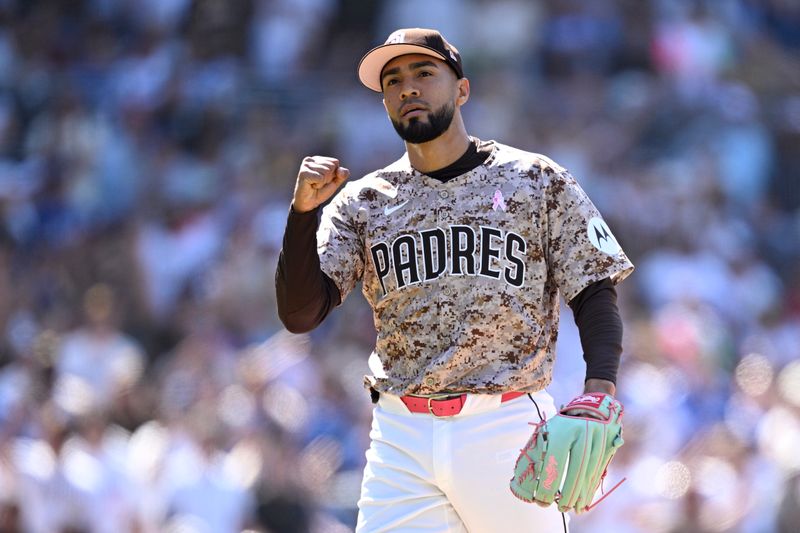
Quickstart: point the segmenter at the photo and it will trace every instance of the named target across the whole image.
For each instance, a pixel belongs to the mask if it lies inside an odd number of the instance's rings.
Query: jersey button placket
[[[442,349],[446,349],[450,344],[451,319],[453,302],[452,300],[455,290],[452,284],[454,279],[446,274],[440,279],[442,288],[439,294],[439,314],[438,318],[439,324],[439,344]],[[446,232],[450,231],[449,227],[452,222],[452,216],[451,209],[453,201],[452,192],[443,188],[437,191],[438,198],[437,204],[437,218],[438,226]]]
[[[445,232],[449,232],[450,216],[450,202],[448,199],[450,196],[450,191],[442,189],[437,192],[439,199],[436,208],[436,215],[438,227],[442,228]],[[440,292],[440,295],[445,297],[443,300],[449,299],[453,294],[453,288],[449,285],[450,279],[446,275],[442,280],[445,285]]]

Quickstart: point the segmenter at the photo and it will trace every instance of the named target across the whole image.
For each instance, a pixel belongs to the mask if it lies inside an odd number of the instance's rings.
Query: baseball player
[[[387,115],[407,148],[401,159],[338,190],[350,173],[335,157],[307,156],[300,166],[276,275],[279,316],[291,332],[311,331],[360,283],[373,312],[377,338],[365,383],[376,403],[360,498],[357,531],[472,531],[567,531],[567,512],[587,510],[615,448],[621,445],[621,406],[613,397],[621,349],[622,328],[614,286],[634,269],[598,211],[568,171],[546,157],[468,135],[461,112],[471,93],[459,52],[435,29],[400,29],[362,58],[357,71],[363,85],[382,94]],[[561,295],[573,309],[587,365],[585,394],[558,410],[545,388],[552,379]],[[320,205],[332,198],[319,217]]]

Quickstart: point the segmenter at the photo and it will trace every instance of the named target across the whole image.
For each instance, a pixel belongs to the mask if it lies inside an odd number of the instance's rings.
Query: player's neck
[[[458,160],[466,151],[471,141],[459,114],[456,114],[449,128],[441,135],[430,142],[419,144],[406,143],[406,148],[411,166],[419,172],[426,173],[441,169]]]

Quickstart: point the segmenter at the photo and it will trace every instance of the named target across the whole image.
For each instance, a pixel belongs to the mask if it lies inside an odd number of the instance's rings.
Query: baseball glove
[[[586,393],[576,398],[561,408],[558,414],[551,419],[541,421],[518,457],[510,487],[513,494],[524,501],[548,505],[556,501],[560,512],[574,511],[580,513],[593,508],[592,500],[597,489],[607,472],[607,467],[617,450],[624,442],[622,436],[622,420],[623,408],[620,402],[610,395],[601,393]],[[606,495],[618,487],[618,482]]]

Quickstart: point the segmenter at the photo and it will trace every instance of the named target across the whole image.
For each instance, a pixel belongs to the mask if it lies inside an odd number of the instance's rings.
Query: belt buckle
[[[427,402],[427,407],[430,414],[436,417],[440,416],[438,415],[437,415],[433,412],[432,407],[432,401],[435,399],[432,397],[428,397]]]
[[[438,415],[433,411],[432,407],[432,401],[437,400],[451,400],[459,398],[463,399],[464,394],[448,394],[444,393],[446,394],[435,395],[427,397],[427,404],[428,412],[432,415],[440,418],[444,416],[453,416],[452,414]],[[463,408],[463,402],[462,405]]]

